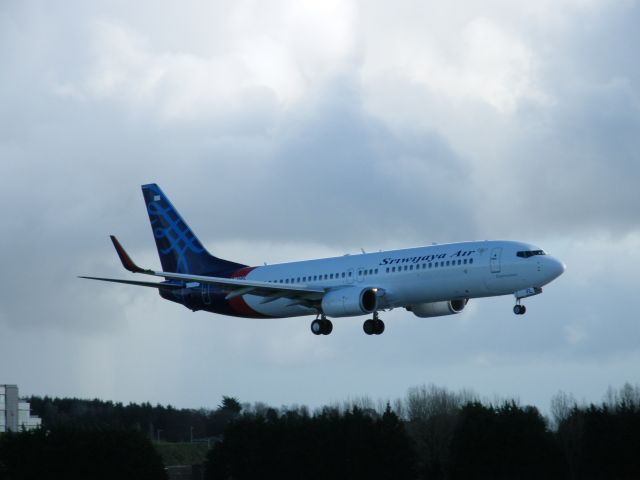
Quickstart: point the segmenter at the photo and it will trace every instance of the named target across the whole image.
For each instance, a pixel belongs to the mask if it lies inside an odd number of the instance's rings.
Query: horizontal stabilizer
[[[78,278],[89,279],[109,282],[148,287],[155,288],[162,290],[173,290],[185,288],[183,286],[175,284],[171,284],[155,282],[134,281],[130,280],[116,279],[96,277],[83,276],[79,276]]]

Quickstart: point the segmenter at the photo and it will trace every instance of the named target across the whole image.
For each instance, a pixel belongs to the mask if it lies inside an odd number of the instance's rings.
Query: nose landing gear
[[[366,335],[379,335],[383,333],[385,329],[385,325],[383,321],[378,318],[378,313],[374,312],[372,319],[366,320],[363,324],[363,329]]]
[[[514,314],[518,315],[522,315],[526,313],[526,308],[524,305],[516,304],[513,308],[513,310]]]
[[[521,300],[535,295],[542,293],[542,287],[530,287],[525,289],[514,292],[514,296],[516,299],[516,304],[513,308],[513,312],[517,315],[523,315],[526,311],[526,307],[523,305],[521,305]]]
[[[332,332],[333,328],[332,322],[323,315],[319,315],[320,318],[316,318],[311,324],[311,330],[313,334],[318,335],[328,335]]]

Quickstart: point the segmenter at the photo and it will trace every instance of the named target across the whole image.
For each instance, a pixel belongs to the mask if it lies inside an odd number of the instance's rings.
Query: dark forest
[[[208,445],[204,466],[204,478],[217,479],[281,478],[454,479],[573,479],[640,479],[640,388],[627,384],[619,389],[609,389],[602,404],[580,405],[571,396],[561,392],[552,399],[550,418],[544,417],[535,406],[524,406],[513,400],[482,401],[470,392],[453,392],[434,386],[412,388],[404,399],[377,405],[365,398],[340,405],[326,406],[311,412],[304,406],[273,408],[263,404],[241,404],[237,398],[227,397],[214,409],[177,409],[170,406],[114,403],[110,401],[30,397],[32,412],[43,419],[43,428],[38,431],[0,435],[0,479],[43,478],[43,472],[55,471],[69,478],[83,478],[89,471],[92,478],[165,478],[161,460],[153,446],[170,442]]]

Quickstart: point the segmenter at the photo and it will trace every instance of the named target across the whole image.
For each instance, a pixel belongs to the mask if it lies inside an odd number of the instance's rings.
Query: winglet
[[[118,255],[125,269],[126,269],[134,273],[149,273],[149,270],[145,270],[137,266],[129,256],[117,239],[114,235],[110,235],[110,237]]]

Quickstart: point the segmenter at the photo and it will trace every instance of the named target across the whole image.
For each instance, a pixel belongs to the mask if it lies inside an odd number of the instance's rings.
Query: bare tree
[[[425,476],[439,478],[445,474],[449,457],[449,448],[453,437],[461,407],[477,398],[471,391],[464,390],[459,393],[452,392],[444,388],[432,384],[411,388],[408,392],[403,410],[408,421],[408,430],[416,444],[418,453]]]
[[[617,390],[609,385],[604,397],[603,405],[613,409],[625,408],[628,409],[636,410],[640,409],[640,385],[634,386],[627,382],[618,390]]]
[[[550,407],[552,422],[552,426],[554,430],[557,430],[563,421],[569,418],[572,410],[577,407],[577,403],[572,394],[568,394],[564,391],[560,391],[552,397]]]

